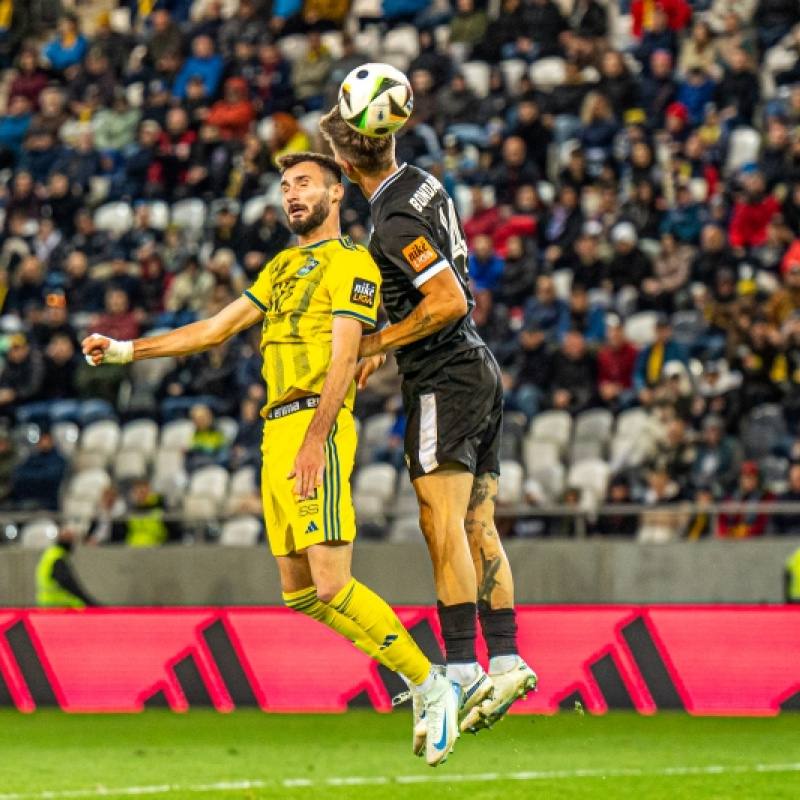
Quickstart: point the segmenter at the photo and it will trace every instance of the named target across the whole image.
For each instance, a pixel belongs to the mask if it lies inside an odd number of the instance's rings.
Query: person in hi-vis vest
[[[800,603],[800,547],[787,559],[785,566],[785,598],[787,603]]]
[[[74,531],[67,527],[62,527],[55,542],[43,552],[36,566],[36,599],[38,607],[47,608],[81,608],[100,605],[83,589],[76,576],[71,563],[70,554],[77,537]]]

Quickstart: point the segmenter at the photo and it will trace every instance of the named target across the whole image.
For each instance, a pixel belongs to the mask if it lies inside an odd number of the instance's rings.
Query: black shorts
[[[401,388],[407,421],[405,440],[406,461],[412,480],[428,474],[442,464],[457,462],[462,464],[473,474],[498,473],[503,409],[503,389],[500,369],[488,348],[479,348],[455,355],[437,369],[406,374]]]

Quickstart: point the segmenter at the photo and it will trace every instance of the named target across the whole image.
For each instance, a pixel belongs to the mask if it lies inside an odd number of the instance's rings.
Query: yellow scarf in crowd
[[[153,10],[156,0],[138,0],[138,8],[140,17],[145,17],[150,15]]]
[[[646,367],[647,382],[652,387],[660,381],[664,358],[664,345],[658,342],[652,346]]]
[[[0,30],[6,30],[10,28],[13,14],[13,7],[12,0],[0,0]]]

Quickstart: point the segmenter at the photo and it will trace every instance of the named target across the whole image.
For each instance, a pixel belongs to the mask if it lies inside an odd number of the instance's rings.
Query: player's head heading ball
[[[319,129],[333,151],[336,162],[351,181],[359,185],[361,176],[374,177],[391,170],[394,165],[394,135],[378,138],[365,136],[353,130],[344,120],[337,105],[319,121]]]
[[[332,216],[338,221],[340,203],[344,194],[344,189],[341,182],[342,170],[332,158],[321,154],[304,152],[289,154],[279,158],[277,162],[281,175],[282,202],[290,230],[296,235],[305,236],[321,226]]]

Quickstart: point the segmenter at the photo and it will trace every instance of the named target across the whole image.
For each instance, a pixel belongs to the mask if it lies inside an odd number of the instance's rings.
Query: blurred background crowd
[[[800,513],[769,516],[758,503],[800,501],[800,5],[794,0],[558,0],[340,0],[136,0],[63,5],[57,0],[0,0],[0,59],[4,113],[0,117],[0,501],[6,509],[63,511],[91,518],[97,541],[135,539],[119,521],[173,508],[201,518],[258,512],[261,381],[258,329],[218,349],[187,359],[91,369],[79,355],[79,339],[93,330],[126,340],[212,315],[249,285],[264,263],[292,241],[282,219],[274,157],[293,150],[321,149],[316,121],[335,101],[340,81],[355,65],[386,60],[408,73],[414,89],[415,113],[397,137],[397,156],[436,173],[456,200],[468,239],[476,323],[503,367],[507,403],[500,504],[521,511],[503,525],[509,536],[574,535],[574,517],[536,516],[537,507],[614,505],[621,515],[600,515],[583,533],[659,538],[800,533]],[[362,436],[355,500],[362,520],[378,535],[404,536],[402,515],[416,513],[403,470],[398,379],[390,364],[357,400]],[[363,245],[370,236],[369,206],[355,186],[348,187],[342,218],[344,232]],[[717,516],[701,509],[726,498],[748,503]],[[163,524],[158,540],[180,539],[180,526]],[[625,517],[621,506],[635,502],[653,510]]]

